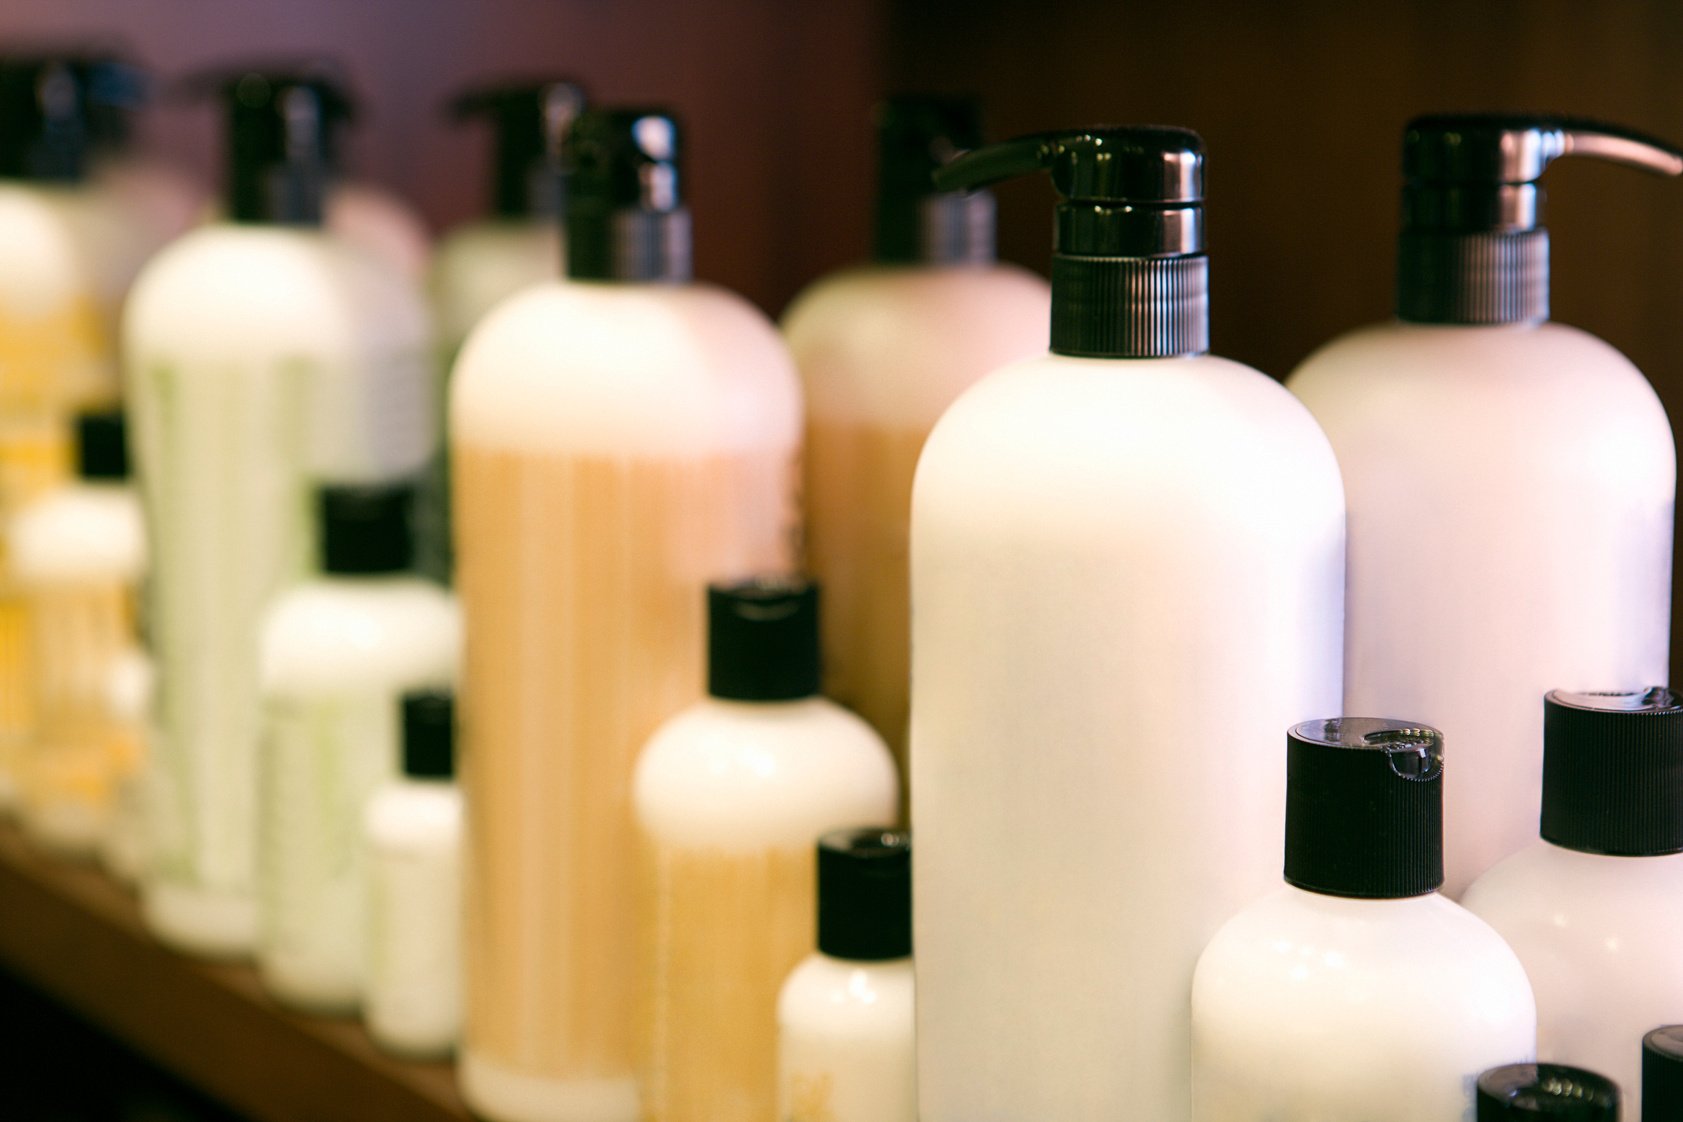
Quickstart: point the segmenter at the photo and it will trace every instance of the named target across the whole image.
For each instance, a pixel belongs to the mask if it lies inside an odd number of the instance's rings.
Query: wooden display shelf
[[[457,1122],[471,1118],[456,1089],[452,1064],[404,1062],[378,1051],[358,1021],[304,1016],[278,1007],[263,991],[251,966],[197,961],[164,948],[144,928],[135,896],[97,869],[44,855],[9,824],[0,824],[0,963],[211,1097],[259,1122]]]

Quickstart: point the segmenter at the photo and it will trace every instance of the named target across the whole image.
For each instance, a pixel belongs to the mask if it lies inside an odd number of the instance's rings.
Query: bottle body
[[[1501,938],[1481,921],[1436,893],[1399,899],[1361,899],[1315,894],[1288,885],[1241,912],[1217,934],[1199,962],[1193,989],[1194,1118],[1204,1122],[1257,1122],[1277,1118],[1324,1122],[1356,1118],[1378,1122],[1413,1122],[1424,1118],[1472,1121],[1476,1077],[1489,1067],[1529,1061],[1536,1056],[1536,1010],[1525,971]]]
[[[824,648],[827,693],[866,718],[893,748],[904,772],[909,686],[909,535],[913,475],[924,441],[940,416],[965,389],[993,370],[1044,351],[1050,299],[1044,280],[1012,266],[883,267],[855,270],[824,280],[795,302],[783,327],[802,374],[807,406],[803,499],[806,504],[808,567],[825,589]]]
[[[464,1091],[477,1111],[500,1121],[634,1118],[635,900],[636,869],[631,780],[637,754],[659,724],[701,696],[705,583],[791,567],[800,392],[791,364],[770,326],[737,298],[704,286],[565,284],[538,287],[500,307],[468,340],[450,389],[457,582],[470,627],[464,676],[463,784],[467,802],[468,957],[462,1070]]]
[[[1666,678],[1675,482],[1674,448],[1665,413],[1642,375],[1607,344],[1572,328],[1547,323],[1496,327],[1386,325],[1355,333],[1311,356],[1289,381],[1326,430],[1341,463],[1351,512],[1344,711],[1417,714],[1445,732],[1456,774],[1445,795],[1446,894],[1456,898],[1479,873],[1536,838],[1542,771],[1542,695],[1549,689],[1641,688]]]
[[[173,945],[210,954],[249,954],[256,942],[255,870],[259,628],[268,600],[307,571],[315,547],[308,488],[311,480],[358,482],[402,478],[426,462],[434,439],[430,326],[418,292],[368,259],[309,229],[220,224],[195,230],[155,259],[137,283],[125,321],[125,348],[139,480],[155,550],[148,619],[159,670],[160,737],[149,797],[155,853],[144,902],[151,927]]]
[[[997,371],[961,398],[933,432],[918,471],[913,503],[914,700],[912,766],[920,1117],[927,1122],[983,1122],[1041,1113],[1096,1122],[1125,1114],[1179,1121],[1188,1117],[1187,1000],[1197,956],[1221,922],[1278,881],[1286,779],[1279,730],[1338,703],[1344,508],[1332,453],[1301,406],[1258,372],[1214,357],[1118,361],[1050,356]],[[977,863],[994,871],[987,894],[971,887]],[[1007,835],[996,826],[1007,811],[1023,825]]]
[[[913,966],[910,958],[878,962],[847,961],[813,953],[790,974],[778,999],[778,1119],[782,1122],[914,1122],[916,1115],[915,1012]]]

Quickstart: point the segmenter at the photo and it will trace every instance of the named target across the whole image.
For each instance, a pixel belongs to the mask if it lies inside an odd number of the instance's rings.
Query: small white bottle
[[[259,789],[259,972],[266,987],[279,1001],[308,1011],[352,1013],[362,996],[366,893],[361,840],[364,807],[376,787],[397,775],[401,753],[400,702],[406,692],[455,684],[461,629],[454,600],[443,589],[411,574],[413,550],[409,522],[413,488],[393,485],[323,488],[319,493],[323,574],[284,593],[266,614],[259,643],[263,721]]]
[[[1630,1122],[1674,1122],[1683,1117],[1683,1024],[1672,1024],[1653,1029],[1643,1037],[1641,1075],[1642,1105],[1639,1117]]]
[[[1466,891],[1462,902],[1501,933],[1524,963],[1534,985],[1538,1009],[1538,1054],[1541,1059],[1603,1071],[1625,1089],[1632,1114],[1641,1109],[1640,1051],[1634,1044],[1647,1030],[1683,1015],[1683,957],[1677,942],[1683,927],[1683,697],[1659,687],[1644,691],[1600,694],[1553,691],[1544,699],[1541,839],[1491,868]]]
[[[1477,1080],[1476,1122],[1620,1122],[1621,1093],[1616,1083],[1594,1072],[1559,1064],[1524,1063],[1501,1066],[1482,1073]],[[1674,1122],[1683,1115],[1665,1115],[1659,1122]],[[1644,1113],[1641,1122],[1654,1122]]]
[[[1473,1117],[1475,1080],[1487,1068],[1531,1060],[1536,1054],[1536,1010],[1524,968],[1490,927],[1436,891],[1443,878],[1442,821],[1443,755],[1437,730],[1366,717],[1308,721],[1288,732],[1285,887],[1242,911],[1217,933],[1198,963],[1192,987],[1193,1119],[1197,1122],[1349,1122],[1460,1122]]]
[[[364,839],[369,881],[365,976],[364,1015],[373,1041],[390,1052],[412,1059],[440,1059],[453,1051],[459,1030],[461,999],[461,794],[455,783],[455,734],[453,694],[445,690],[413,691],[403,698],[403,776],[382,785],[366,805]]]
[[[812,848],[819,835],[854,823],[892,821],[899,787],[888,747],[863,720],[820,696],[818,589],[804,580],[765,579],[708,588],[708,697],[668,720],[653,736],[638,761],[632,791],[645,859],[641,882],[644,999],[640,1048],[642,1116],[648,1122],[766,1122],[773,1117],[777,1086],[777,995],[786,977],[813,945],[816,903]]]
[[[835,832],[820,839],[817,849],[817,953],[808,956],[788,977],[778,999],[778,1122],[916,1122],[915,1010],[912,956],[910,834],[871,828]]]

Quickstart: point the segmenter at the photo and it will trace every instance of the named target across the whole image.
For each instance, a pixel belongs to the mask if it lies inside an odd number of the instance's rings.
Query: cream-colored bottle
[[[1542,777],[1540,696],[1548,689],[1638,689],[1667,678],[1676,464],[1672,433],[1660,401],[1642,374],[1606,342],[1548,319],[1548,239],[1537,180],[1552,159],[1567,154],[1596,155],[1674,174],[1683,169],[1683,154],[1607,127],[1547,118],[1451,116],[1416,120],[1406,131],[1396,320],[1347,334],[1311,355],[1287,381],[1323,426],[1340,460],[1350,511],[1344,710],[1359,713],[1417,713],[1439,726],[1456,750],[1456,780],[1445,793],[1446,894],[1457,898],[1478,874],[1535,839]]]
[[[409,477],[430,458],[435,442],[433,348],[426,306],[418,289],[382,263],[324,233],[320,226],[327,135],[340,112],[333,91],[307,76],[250,73],[227,85],[230,156],[227,220],[192,231],[153,260],[134,287],[125,319],[124,354],[140,484],[154,551],[148,620],[158,664],[160,735],[148,784],[153,866],[142,894],[149,926],[174,947],[215,955],[249,954],[258,937],[255,886],[259,626],[270,599],[309,570],[315,552],[311,481],[372,482]]]
[[[879,175],[874,263],[825,278],[800,295],[783,318],[783,330],[802,373],[807,409],[804,479],[807,563],[825,591],[824,641],[826,692],[867,719],[894,749],[904,771],[909,695],[908,544],[913,474],[924,443],[940,414],[967,388],[993,369],[1043,352],[1049,323],[1049,292],[1044,279],[994,258],[994,200],[989,192],[936,192],[930,174],[947,159],[982,142],[979,114],[973,99],[908,96],[891,99],[878,111]]]
[[[636,852],[631,785],[637,754],[660,723],[703,696],[704,585],[792,567],[800,406],[798,376],[772,325],[738,296],[689,281],[688,215],[680,197],[678,124],[662,110],[610,110],[583,113],[569,136],[568,282],[539,286],[500,306],[468,339],[455,370],[450,408],[457,582],[468,624],[463,706],[463,777],[467,818],[467,974],[461,1076],[468,1103],[496,1122],[622,1122],[638,1115],[634,1068]]]

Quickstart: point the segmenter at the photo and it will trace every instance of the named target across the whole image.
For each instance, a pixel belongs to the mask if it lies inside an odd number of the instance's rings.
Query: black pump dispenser
[[[91,71],[73,58],[64,56],[0,57],[0,178],[45,182],[71,183],[83,179],[90,138],[88,84]]]
[[[1683,852],[1683,697],[1664,687],[1612,694],[1551,691],[1544,699],[1543,778],[1540,836],[1553,845],[1581,852],[1624,857],[1658,856]]]
[[[1041,133],[991,145],[959,157],[933,175],[938,189],[977,188],[1037,170],[1048,170],[1062,199],[1057,207],[1052,265],[1052,351],[1063,355],[1109,358],[1147,358],[1199,354],[1208,350],[1208,261],[1204,251],[1202,212],[1204,155],[1201,138],[1191,130],[1159,126],[1118,126]]]
[[[1619,1122],[1620,1095],[1617,1087],[1611,1080],[1589,1071],[1564,1065],[1523,1063],[1491,1069],[1481,1074],[1477,1081],[1476,1122]]]
[[[874,259],[882,264],[984,264],[995,260],[996,207],[990,191],[939,191],[933,186],[932,174],[955,157],[982,144],[981,114],[975,98],[920,95],[892,97],[879,107],[876,114],[879,164]]]
[[[689,214],[683,203],[681,171],[682,139],[678,118],[663,108],[609,108],[583,111],[574,122],[564,149],[569,179],[566,221],[567,275],[576,280],[635,282],[683,282],[691,278],[691,246]]]
[[[585,94],[577,82],[556,78],[494,84],[466,90],[451,101],[450,112],[458,119],[487,118],[492,124],[494,138],[492,213],[502,218],[554,218],[564,213],[565,181],[561,150],[569,129],[585,104]]]
[[[227,216],[233,222],[313,226],[321,224],[324,194],[333,169],[335,132],[351,115],[351,106],[340,85],[321,72],[251,71],[214,76],[227,113],[228,147]]]
[[[77,477],[84,480],[102,483],[117,483],[125,481],[130,477],[126,419],[120,408],[82,412],[76,418],[77,448]]]
[[[1499,324],[1543,321],[1549,317],[1549,242],[1543,223],[1544,193],[1537,181],[1552,161],[1567,155],[1593,156],[1673,176],[1683,173],[1683,151],[1661,140],[1613,125],[1566,117],[1513,115],[1452,114],[1418,117],[1406,127],[1403,146],[1403,202],[1398,261],[1397,316],[1407,322],[1441,324]]]
[[[799,577],[768,577],[731,584],[713,584],[708,587],[708,694],[714,697],[729,700],[768,702],[795,700],[818,695],[820,687],[819,586]]]
[[[323,572],[334,575],[391,575],[411,570],[414,559],[414,545],[411,515],[414,504],[414,488],[408,484],[325,486],[317,493],[321,542],[321,565]]]
[[[403,773],[412,779],[429,780],[449,780],[455,776],[455,729],[454,696],[449,690],[430,689],[406,692],[401,703]]]

